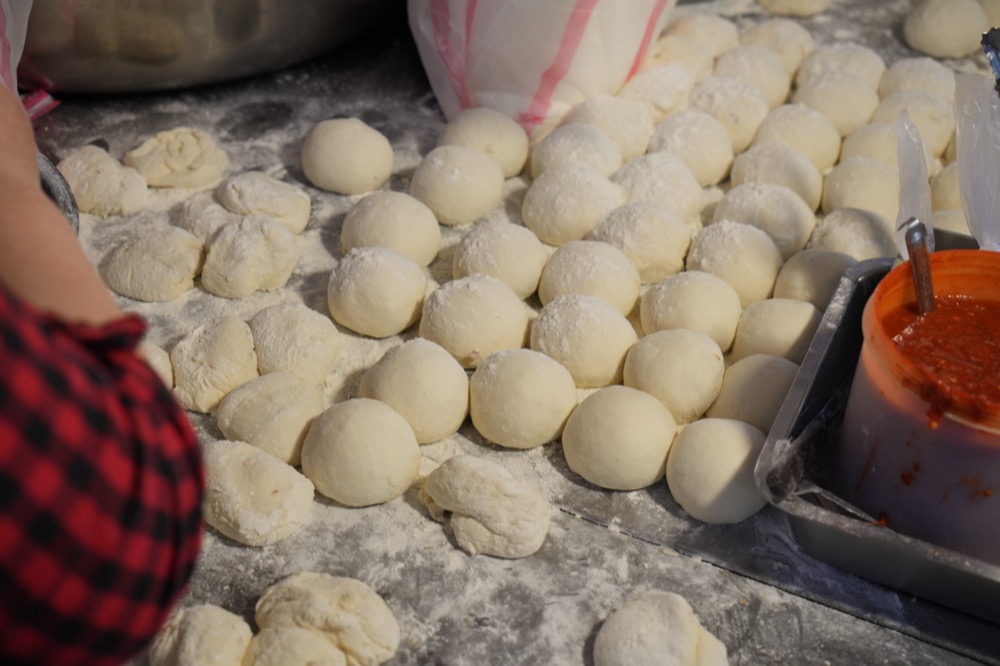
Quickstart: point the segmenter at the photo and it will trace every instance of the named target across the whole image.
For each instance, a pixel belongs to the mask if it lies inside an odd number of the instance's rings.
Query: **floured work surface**
[[[646,490],[625,493],[596,490],[568,470],[557,443],[528,451],[502,450],[483,441],[467,423],[458,435],[421,448],[427,469],[461,451],[497,460],[519,477],[533,481],[559,510],[540,552],[521,560],[465,555],[416,500],[414,489],[387,504],[361,509],[341,507],[316,495],[311,524],[295,536],[268,548],[243,547],[208,529],[201,561],[185,603],[213,602],[252,620],[254,603],[266,587],[295,571],[316,570],[363,580],[381,594],[398,618],[403,637],[394,664],[591,664],[593,639],[600,622],[636,592],[656,587],[685,595],[705,626],[727,645],[732,664],[918,663],[972,663],[969,653],[985,660],[1000,658],[1000,628],[852,577],[801,554],[781,513],[769,508],[737,526],[705,526],[686,517],[661,482]],[[156,131],[187,124],[213,132],[231,159],[230,173],[259,170],[306,186],[313,200],[312,220],[298,241],[300,259],[286,288],[230,302],[196,289],[166,304],[123,303],[151,321],[150,341],[168,348],[193,327],[223,312],[246,319],[267,305],[297,299],[324,313],[326,281],[340,251],[339,228],[352,200],[308,188],[298,163],[302,137],[322,118],[358,116],[390,137],[397,157],[391,188],[404,191],[411,171],[433,145],[444,124],[402,20],[370,42],[273,75],[191,91],[135,97],[71,98],[39,124],[41,150],[55,160],[80,145],[101,139],[119,156]],[[909,2],[871,3],[851,0],[806,23],[820,42],[836,38],[865,42],[895,58],[907,53],[893,36],[892,20],[905,12]],[[353,335],[326,388],[330,401],[354,396],[362,371],[398,340],[378,341]],[[95,261],[139,224],[164,218],[175,202],[164,195],[147,211],[127,221],[82,218],[81,239]],[[719,11],[739,22],[766,18],[749,1],[692,3],[681,10]],[[430,272],[440,283],[450,278],[451,255],[461,230],[445,229],[445,243]],[[222,439],[213,418],[193,417],[204,440]],[[516,178],[507,184],[507,207],[517,206],[523,193]]]

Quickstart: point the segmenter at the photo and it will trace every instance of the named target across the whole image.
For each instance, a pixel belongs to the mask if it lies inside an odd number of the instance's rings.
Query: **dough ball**
[[[617,310],[602,299],[593,296],[571,295],[557,298],[542,308],[530,329],[530,348],[548,355],[569,370],[577,387],[588,388],[607,386],[621,381],[625,356],[638,337],[630,322]]]
[[[440,440],[456,432],[464,421],[469,409],[469,379],[465,371],[446,349],[435,343],[421,338],[414,338],[388,350],[362,377],[358,393],[359,397],[379,400],[396,410],[412,428],[418,444],[426,444]]]
[[[247,324],[233,316],[224,316],[199,326],[182,338],[171,350],[170,357],[174,372],[174,395],[185,408],[192,411],[207,413],[215,409],[224,396],[236,388],[258,376],[258,363],[251,331]]]
[[[830,71],[840,71],[853,74],[868,82],[872,88],[877,90],[882,76],[886,68],[883,58],[874,50],[861,44],[852,42],[836,42],[817,47],[803,60],[796,74],[795,81],[796,88],[802,86],[810,79]]]
[[[730,137],[734,153],[740,153],[748,147],[768,113],[770,107],[766,96],[757,86],[741,79],[728,76],[713,75],[700,81],[694,86],[690,98],[690,108],[708,113],[713,116],[725,126]]]
[[[498,162],[482,151],[464,146],[454,145],[443,145],[435,148],[427,154],[413,172],[410,184],[410,194],[423,203],[432,211],[440,223],[449,226],[460,226],[470,224],[501,205],[504,179],[503,171]]]
[[[100,264],[100,272],[108,286],[118,294],[140,301],[151,302],[163,302],[173,300],[193,287],[195,277],[202,268],[203,244],[198,238],[183,230],[169,225],[156,225],[141,230],[111,250]]]
[[[826,115],[832,122],[842,137],[846,136],[869,121],[880,101],[877,91],[868,82],[853,74],[835,70],[825,72],[810,78],[796,90],[792,98],[792,103],[802,103]]]
[[[389,247],[408,257],[421,266],[427,266],[436,258],[442,242],[441,229],[432,211],[420,201],[405,193],[388,190],[383,190],[369,194],[357,202],[345,216],[341,232],[341,249],[345,254],[358,247],[377,246]]]
[[[324,637],[315,631],[298,627],[271,627],[262,630],[252,638],[240,666],[282,666],[296,664],[312,666],[346,666],[347,662],[344,653]]]
[[[803,59],[815,49],[815,42],[810,32],[797,21],[786,18],[774,18],[764,20],[748,27],[740,34],[740,44],[765,47],[775,51],[785,66],[786,70],[790,77],[794,76]]]
[[[311,204],[309,195],[299,187],[280,181],[259,171],[251,171],[232,176],[223,181],[217,189],[218,200],[229,211],[243,215],[259,215],[268,217],[280,223],[295,235],[304,230],[309,221]]]
[[[477,273],[491,276],[507,284],[519,298],[524,299],[535,293],[543,269],[549,255],[547,249],[530,229],[501,220],[484,220],[475,224],[460,240],[453,256],[452,275],[456,280]]]
[[[732,419],[748,423],[764,433],[769,432],[799,370],[799,365],[785,358],[764,354],[752,354],[732,363],[726,370],[720,393],[707,412],[708,418]]]
[[[722,181],[728,174],[734,158],[731,140],[725,126],[713,116],[701,111],[691,110],[682,110],[672,115],[657,125],[649,146],[650,152],[665,151],[676,155],[682,159],[702,186],[714,185]]]
[[[650,486],[663,477],[666,460],[677,430],[675,419],[658,399],[640,390],[624,386],[614,385],[600,389],[583,400],[569,418],[562,436],[563,450],[569,467],[587,481],[601,488],[616,490],[634,490]]]
[[[754,146],[769,143],[779,143],[787,145],[805,154],[819,171],[824,172],[835,164],[840,153],[841,136],[833,122],[822,113],[804,104],[785,104],[770,112],[761,124],[753,141]]]
[[[124,166],[98,146],[87,145],[73,151],[57,164],[57,169],[67,181],[80,212],[103,217],[134,214],[144,209],[148,202],[148,190],[146,182],[142,175],[134,169]]]
[[[241,659],[252,637],[252,630],[242,618],[218,606],[210,604],[201,604],[179,609],[174,613],[155,637],[148,654],[149,666],[241,666]]]
[[[844,253],[820,249],[803,249],[790,257],[783,266],[775,282],[774,297],[804,301],[810,303],[820,311],[825,310],[834,294],[845,271],[856,262],[854,258]]]
[[[599,241],[583,240],[567,242],[555,250],[546,263],[539,282],[538,294],[543,306],[558,297],[572,294],[589,295],[601,298],[625,315],[631,312],[639,298],[640,282],[639,273],[622,251],[613,245]]]
[[[626,190],[621,186],[613,182],[599,172],[584,166],[562,164],[548,168],[528,187],[522,203],[521,214],[525,226],[536,234],[541,241],[557,246],[568,241],[581,239],[609,212],[626,202]]]
[[[618,94],[622,97],[643,102],[651,109],[653,120],[657,122],[686,107],[694,81],[693,77],[682,65],[675,63],[666,63],[639,72],[627,81]]]
[[[781,58],[772,50],[761,46],[747,45],[740,45],[721,54],[716,61],[713,75],[736,78],[749,82],[760,89],[768,103],[769,108],[773,109],[783,104],[788,96],[791,86],[791,76]]]
[[[893,224],[886,218],[876,212],[854,208],[842,208],[833,211],[820,220],[809,243],[809,248],[830,250],[846,254],[859,261],[880,257],[894,257],[897,252],[894,236]]]
[[[328,317],[301,304],[292,302],[276,304],[258,311],[248,322],[253,338],[261,374],[283,371],[288,371],[318,385],[322,384],[340,356],[344,345],[344,338]]]
[[[709,225],[694,235],[687,259],[687,269],[711,273],[721,278],[733,286],[739,296],[741,305],[745,307],[751,303],[767,298],[771,295],[776,277],[782,265],[781,251],[767,233],[754,226],[729,220],[722,220]]]
[[[625,189],[628,202],[649,202],[662,205],[672,210],[685,220],[697,217],[702,207],[702,191],[697,179],[681,158],[668,152],[655,152],[634,159],[626,164],[611,179]],[[602,212],[598,220],[604,217],[611,209]],[[626,202],[621,200],[618,205]]]
[[[230,392],[219,404],[216,416],[219,429],[227,439],[245,442],[262,450],[283,462],[293,466],[299,466],[303,441],[312,422],[326,407],[320,386],[304,382],[300,376],[287,372],[275,372],[252,379]]]
[[[880,97],[884,98],[905,90],[922,90],[933,93],[953,104],[955,97],[955,72],[935,59],[928,57],[912,57],[899,59],[888,67],[881,78],[878,90]]]
[[[399,626],[391,610],[375,590],[359,580],[334,576],[324,573],[303,571],[295,573],[268,588],[257,602],[255,609],[255,619],[262,632],[272,627],[299,627],[316,631],[347,656],[349,666],[373,665],[389,661],[397,651],[400,637]]]
[[[527,160],[529,149],[529,138],[523,128],[512,118],[489,107],[475,107],[462,110],[448,122],[438,141],[438,145],[452,145],[463,146],[479,150],[493,158],[499,163],[505,177],[516,176],[521,172]]]
[[[654,127],[652,112],[646,104],[638,100],[606,94],[598,94],[587,99],[575,106],[565,117],[564,122],[591,124],[596,126],[617,145],[624,162],[645,154]]]
[[[666,28],[665,34],[681,36],[692,40],[711,52],[713,57],[717,57],[723,53],[739,45],[739,32],[735,23],[727,18],[712,13],[692,13],[675,16]]]
[[[314,126],[307,135],[302,145],[301,162],[304,174],[311,184],[318,188],[340,194],[349,195],[366,193],[377,189],[387,182],[394,168],[394,156],[391,144],[383,134],[357,118],[337,118],[323,121]]]
[[[898,134],[897,125],[893,122],[870,123],[860,127],[844,138],[841,150],[841,162],[857,156],[868,157],[882,162],[898,173],[899,169],[898,156]],[[926,142],[922,141],[928,173],[934,173],[936,167],[934,155],[930,151]]]
[[[496,463],[466,453],[449,458],[428,475],[418,495],[419,499],[427,508],[432,518],[449,524],[459,547],[472,555],[483,554],[507,558],[520,558],[529,556],[540,548],[548,531],[552,509],[535,487],[523,480],[515,478],[508,470]]]
[[[710,75],[714,66],[716,46],[707,44],[690,36],[675,34],[664,34],[649,47],[643,69],[653,68],[669,64],[681,65],[690,75],[695,82],[699,81]]]
[[[825,214],[841,208],[856,208],[873,211],[889,220],[895,220],[898,214],[899,200],[899,177],[892,169],[879,160],[862,156],[857,156],[843,160],[831,169],[826,177],[822,202],[822,209]]]
[[[231,212],[216,202],[212,192],[203,192],[185,201],[178,209],[172,220],[172,224],[191,233],[203,242],[208,242],[226,224],[239,222],[244,216]]]
[[[475,274],[450,281],[439,287],[428,296],[419,327],[419,335],[442,346],[465,368],[475,368],[486,357],[496,351],[523,347],[527,337],[529,324],[528,309],[511,289],[498,279],[483,274]]]
[[[722,351],[712,338],[699,331],[678,328],[653,332],[640,339],[629,351],[624,367],[623,379],[625,385],[653,395],[664,405],[679,424],[689,423],[702,416],[716,398],[721,388],[725,366]]]
[[[714,221],[731,220],[754,226],[766,232],[774,242],[784,260],[805,247],[816,224],[815,215],[806,203],[791,189],[769,183],[749,182],[732,187],[717,204],[714,210]]]
[[[982,6],[988,18],[988,24],[991,26],[1000,26],[1000,0],[979,0],[980,5]]]
[[[907,13],[903,22],[903,37],[907,45],[915,50],[928,55],[940,58],[960,58],[979,51],[981,37],[990,27],[989,19],[982,5],[976,0],[919,0]]]
[[[918,130],[922,139],[932,154],[940,157],[945,151],[955,130],[955,121],[952,105],[945,99],[934,93],[923,90],[904,90],[892,94],[881,100],[871,119],[872,123],[887,123],[896,126],[901,111],[906,110],[911,120]]]
[[[690,245],[691,227],[669,208],[655,203],[638,202],[624,205],[613,210],[593,228],[586,238],[610,244],[622,251],[638,272],[642,283],[655,283],[683,269],[685,256]]]
[[[282,224],[264,216],[250,215],[236,223],[225,225],[207,242],[205,259],[201,275],[201,285],[208,292],[227,298],[243,298],[259,290],[274,290],[285,285],[294,269],[297,258],[297,253],[294,235]]]
[[[734,287],[720,277],[703,271],[689,270],[669,277],[646,291],[642,296],[640,304],[641,325],[647,336],[661,330],[686,329],[702,332],[712,339],[722,351],[728,351],[732,343],[742,309],[739,296]]]
[[[420,318],[426,292],[427,278],[423,269],[412,260],[391,248],[371,246],[352,249],[338,263],[331,273],[327,289],[328,308],[334,320],[339,324],[355,332],[375,338],[384,338],[397,334],[413,325]]]
[[[201,188],[217,182],[229,166],[229,158],[210,134],[197,128],[179,127],[171,130],[159,132],[123,156],[123,163],[139,172],[150,187],[159,187]]]
[[[806,155],[789,145],[782,143],[761,143],[750,148],[735,158],[730,175],[730,185],[735,187],[751,182],[768,183],[789,188],[799,196],[811,210],[816,210],[821,202],[823,179],[818,169]]]
[[[421,453],[414,432],[403,416],[381,401],[365,398],[354,398],[333,405],[315,419],[304,441],[301,454],[302,470],[320,493],[347,506],[359,507],[383,503],[402,495],[418,477]]]
[[[162,381],[167,388],[173,388],[173,369],[170,362],[169,353],[161,347],[144,339],[139,344],[137,352],[142,359],[146,362]]]
[[[778,14],[796,16],[811,16],[822,12],[829,8],[831,3],[830,0],[756,0],[757,4],[762,8],[773,13]]]
[[[536,180],[543,172],[557,165],[576,165],[609,177],[622,166],[623,162],[619,148],[600,128],[594,125],[581,123],[569,123],[557,127],[534,146],[530,154],[530,176]]]
[[[688,514],[699,521],[717,524],[738,523],[748,518],[765,506],[767,501],[756,485],[754,478],[754,467],[765,440],[765,434],[750,424],[735,420],[716,418],[705,418],[687,426],[680,432],[671,448],[666,468],[666,478],[671,495]]]
[[[822,312],[810,303],[798,300],[781,298],[772,298],[747,305],[740,318],[732,348],[731,360],[738,360],[754,354],[767,354],[786,358],[800,365],[820,324]]]
[[[971,236],[972,234],[967,221],[964,210],[960,209],[954,210],[941,210],[932,212],[933,228]]]
[[[930,184],[932,211],[945,210],[957,210],[963,208],[962,198],[959,183],[959,169],[956,161],[943,168],[931,178]]]
[[[487,440],[509,448],[524,449],[533,448],[550,442],[558,438],[568,417],[577,404],[576,388],[571,374],[566,368],[545,354],[528,349],[498,351],[486,358],[474,372],[469,383],[470,395],[469,401],[471,420],[477,431]]]

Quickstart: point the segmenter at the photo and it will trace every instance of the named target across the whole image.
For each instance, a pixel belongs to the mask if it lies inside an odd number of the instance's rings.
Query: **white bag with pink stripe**
[[[28,17],[32,4],[32,0],[0,0],[0,84],[12,90],[16,90],[16,69],[23,50],[26,34]]]

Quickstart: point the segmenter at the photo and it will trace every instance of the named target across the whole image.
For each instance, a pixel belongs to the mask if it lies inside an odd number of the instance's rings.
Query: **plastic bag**
[[[904,260],[908,259],[908,253],[905,237],[905,223],[912,217],[916,218],[925,226],[928,251],[934,251],[931,194],[924,145],[918,129],[910,118],[908,112],[904,110],[899,115],[897,126],[897,146],[899,165],[899,212],[897,217],[895,238],[900,257]]]
[[[578,103],[599,93],[615,93],[638,69],[651,43],[664,27],[675,0],[408,0],[409,24],[435,96],[449,119],[466,107],[488,106],[517,120],[535,140],[554,127]]]
[[[32,0],[0,0],[0,83],[11,90],[17,90],[17,66],[23,51],[26,35],[28,18],[32,4]]]
[[[964,210],[970,229],[982,249],[1000,251],[1000,195],[997,178],[1000,173],[1000,99],[994,87],[995,81],[993,77],[980,74],[961,73],[956,75],[956,136],[959,185]]]

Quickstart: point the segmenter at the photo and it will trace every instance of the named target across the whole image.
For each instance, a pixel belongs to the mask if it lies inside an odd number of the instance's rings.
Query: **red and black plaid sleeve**
[[[140,319],[131,315],[101,327],[70,325],[40,314],[0,287],[0,665],[119,665],[141,650],[155,634],[190,577],[200,545],[203,480],[198,442],[185,416],[158,377],[134,352],[145,327]]]

